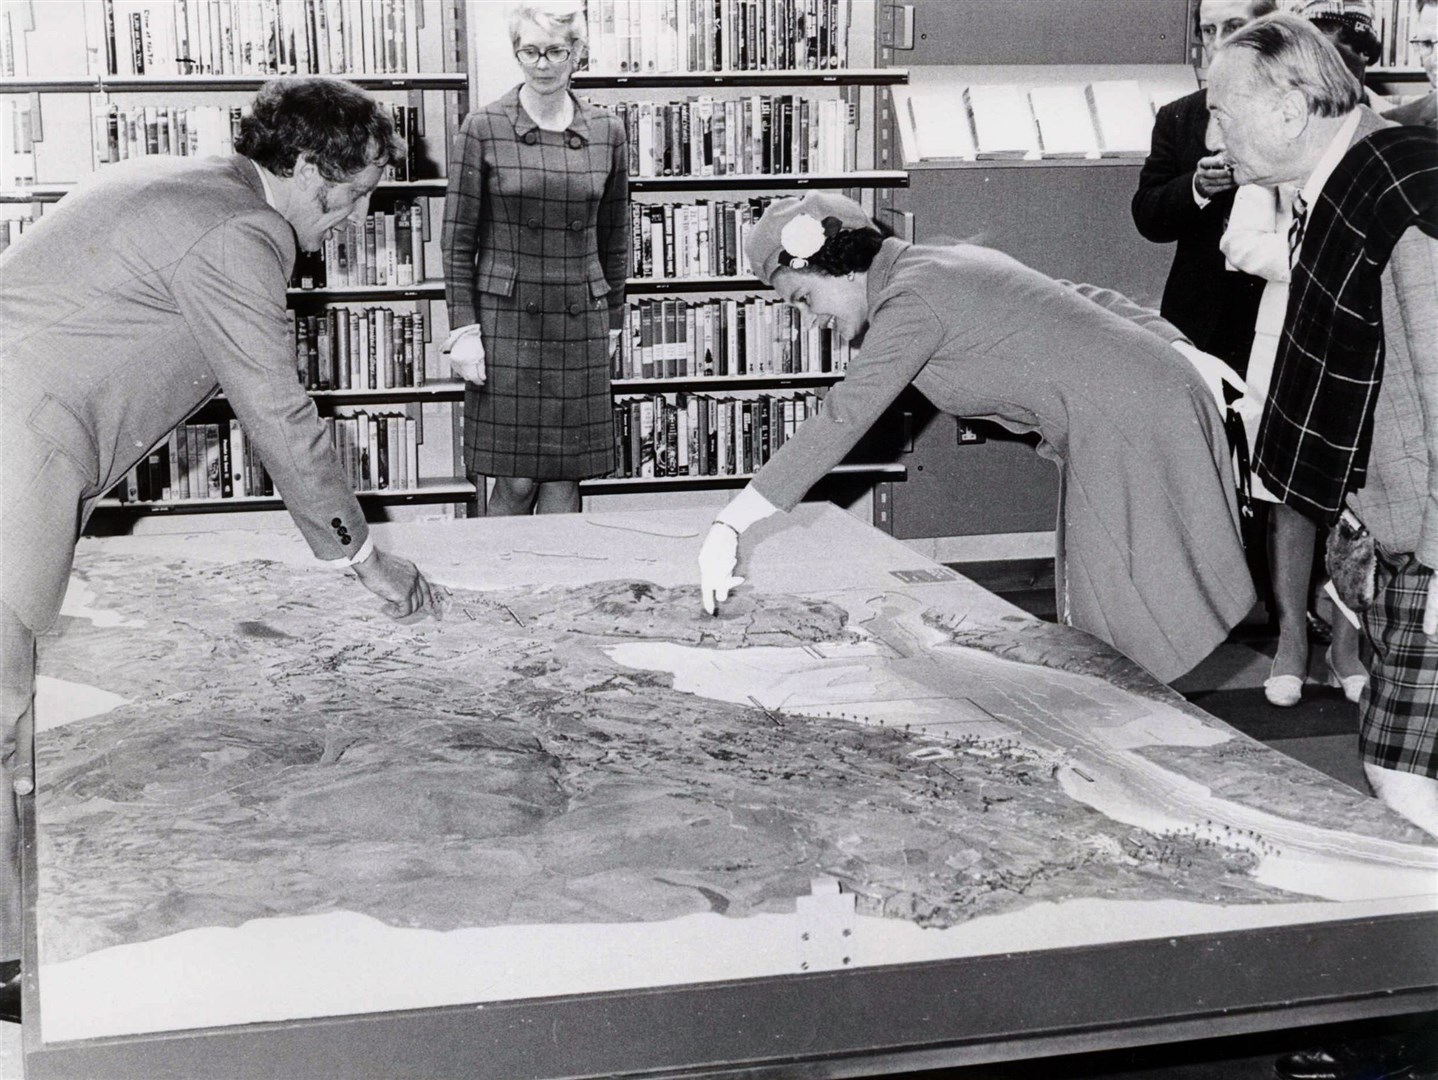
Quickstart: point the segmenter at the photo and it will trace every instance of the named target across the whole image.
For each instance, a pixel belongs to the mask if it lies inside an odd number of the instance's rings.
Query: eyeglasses
[[[1431,38],[1421,38],[1415,37],[1409,39],[1409,45],[1415,47],[1420,53],[1425,52],[1431,52],[1435,51],[1435,39]]]
[[[532,66],[537,64],[541,57],[556,65],[566,61],[570,58],[572,51],[570,47],[555,45],[542,50],[531,46],[522,47],[516,50],[514,54],[518,61],[525,66]]]

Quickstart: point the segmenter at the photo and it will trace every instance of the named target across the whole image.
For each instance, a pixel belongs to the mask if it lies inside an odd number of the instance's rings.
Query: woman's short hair
[[[291,177],[300,153],[309,157],[325,180],[341,184],[373,163],[382,166],[401,162],[405,150],[395,134],[388,108],[360,88],[341,79],[319,76],[292,76],[269,81],[260,88],[247,115],[242,118],[234,150],[277,176]]]
[[[525,0],[514,5],[510,12],[509,29],[512,46],[518,48],[522,26],[532,25],[549,34],[562,34],[572,48],[582,54],[587,52],[588,41],[587,24],[583,7],[577,3],[543,2],[529,2]]]
[[[1343,116],[1362,102],[1362,87],[1333,44],[1311,22],[1295,16],[1281,13],[1263,17],[1237,31],[1220,46],[1220,53],[1245,50],[1253,54],[1256,76],[1281,94],[1296,90],[1305,98],[1310,114],[1325,117]]]

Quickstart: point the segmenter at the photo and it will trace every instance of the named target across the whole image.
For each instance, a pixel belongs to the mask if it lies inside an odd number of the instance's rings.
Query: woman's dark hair
[[[354,85],[339,79],[307,76],[271,80],[260,89],[248,114],[242,118],[234,149],[277,176],[291,176],[300,153],[309,156],[324,179],[341,184],[371,164],[387,165],[403,160],[403,146],[397,139],[387,107]]]
[[[893,230],[876,221],[871,227],[841,228],[837,218],[829,217],[824,219],[826,239],[822,247],[808,259],[804,269],[812,269],[830,276],[843,276],[851,272],[867,272],[885,239],[894,235]],[[779,267],[788,267],[792,258],[782,250],[779,257]]]

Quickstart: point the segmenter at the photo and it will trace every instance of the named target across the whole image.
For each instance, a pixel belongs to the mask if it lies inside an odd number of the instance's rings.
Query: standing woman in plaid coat
[[[520,4],[510,18],[510,35],[524,77],[520,86],[465,118],[453,157],[442,234],[448,308],[453,329],[445,345],[454,371],[466,380],[464,438],[467,473],[495,479],[488,512],[498,515],[579,511],[579,480],[612,472],[614,449],[610,370],[623,322],[628,257],[627,142],[623,122],[608,110],[576,100],[568,91],[571,75],[585,55],[587,39],[583,12],[575,8],[562,14],[539,4]]]

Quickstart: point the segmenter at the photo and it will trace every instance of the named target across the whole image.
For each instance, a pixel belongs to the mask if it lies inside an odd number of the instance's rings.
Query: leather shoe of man
[[[18,961],[0,962],[0,1022],[21,1023],[21,988],[20,965]]]
[[[1273,1072],[1282,1080],[1396,1080],[1410,1075],[1416,1063],[1414,1053],[1403,1039],[1392,1036],[1346,1042],[1338,1042],[1289,1054],[1276,1059]]]

